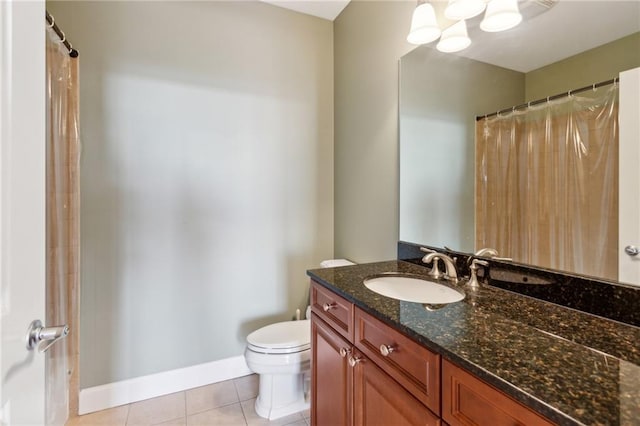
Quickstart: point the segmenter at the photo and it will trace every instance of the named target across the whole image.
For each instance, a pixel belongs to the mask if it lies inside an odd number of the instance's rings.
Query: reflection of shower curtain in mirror
[[[514,261],[617,280],[618,202],[618,135],[617,110],[618,88],[615,84],[611,87],[570,96],[506,114],[479,120],[476,126],[476,247],[494,247],[504,256],[512,257]]]
[[[46,424],[65,424],[70,412],[77,412],[77,343],[79,327],[77,320],[78,309],[79,233],[79,126],[78,59],[70,57],[68,52],[52,30],[48,28],[46,47],[47,100],[47,138],[46,142],[47,170],[46,231],[47,235],[46,326],[68,324],[70,328],[69,337],[53,345],[46,353]]]

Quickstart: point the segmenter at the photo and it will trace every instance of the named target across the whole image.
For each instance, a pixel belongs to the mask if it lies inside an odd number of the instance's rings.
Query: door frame
[[[26,350],[25,337],[30,322],[35,319],[45,319],[45,95],[45,4],[43,0],[0,0],[0,335],[1,339],[0,362],[0,424],[45,424],[45,354]]]
[[[640,122],[638,118],[640,114],[640,68],[636,68],[620,73],[619,110],[619,205],[618,281],[640,286],[640,255],[631,257],[625,253],[625,247],[629,245],[640,247],[640,191],[638,185],[640,181],[640,146],[638,142],[640,138]]]

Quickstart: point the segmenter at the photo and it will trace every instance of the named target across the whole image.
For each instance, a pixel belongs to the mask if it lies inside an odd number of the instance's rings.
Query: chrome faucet
[[[421,247],[420,250],[428,253],[422,258],[423,263],[429,264],[433,263],[433,267],[429,273],[430,276],[437,279],[443,278],[443,277],[454,282],[458,282],[458,276],[455,264],[452,258],[445,254],[429,249]],[[446,272],[442,273],[439,269],[438,264],[438,259],[442,260],[445,264]]]

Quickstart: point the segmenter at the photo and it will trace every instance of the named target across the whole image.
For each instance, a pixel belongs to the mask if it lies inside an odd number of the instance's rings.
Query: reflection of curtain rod
[[[581,92],[588,90],[594,90],[600,87],[612,84],[618,82],[618,78],[613,79],[597,83],[587,86],[576,89],[563,93],[551,96],[538,100],[532,101],[509,108],[504,109],[490,114],[478,116],[476,117],[476,121],[480,121],[480,120],[495,116],[499,114],[510,112],[520,109],[527,108],[531,106],[551,101],[557,99],[569,96],[569,95]]]
[[[71,43],[67,40],[65,35],[55,23],[54,17],[50,15],[48,11],[46,11],[46,20],[50,28],[57,34],[61,41],[67,49],[69,51],[69,55],[74,58],[79,56],[79,52],[73,48]]]

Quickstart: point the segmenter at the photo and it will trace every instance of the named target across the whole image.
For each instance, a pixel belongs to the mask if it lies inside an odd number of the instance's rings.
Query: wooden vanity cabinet
[[[395,361],[385,360],[387,365],[375,362],[366,355],[354,341],[354,318],[356,310],[358,321],[364,321],[358,328],[363,334],[365,344],[361,345],[367,353],[371,353],[369,338],[374,341],[397,332],[369,317],[350,303],[322,286],[312,283],[311,297],[312,315],[311,328],[312,360],[311,423],[318,426],[361,425],[418,425],[439,426],[440,421],[437,415],[431,412],[421,400],[425,395],[425,387],[419,384],[426,382],[426,372],[424,379],[417,380],[410,377],[411,371],[427,371],[420,366],[425,363],[414,358],[410,368],[394,373]],[[396,349],[394,355],[406,356],[405,352],[417,357],[423,354],[418,345],[410,342],[417,347],[410,351],[405,336],[394,336],[392,340],[382,339]],[[415,395],[397,381],[400,376],[413,384]],[[400,347],[397,342],[402,342]]]
[[[311,381],[311,424],[316,426],[405,425],[495,426],[508,425],[544,426],[553,424],[532,410],[424,347],[327,289],[312,281],[311,288],[312,319],[311,324]]]

